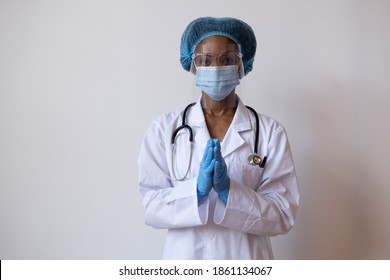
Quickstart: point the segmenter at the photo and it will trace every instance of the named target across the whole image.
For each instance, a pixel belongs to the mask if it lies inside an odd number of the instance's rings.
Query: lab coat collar
[[[231,124],[225,136],[223,141],[221,143],[221,147],[223,156],[227,156],[233,152],[245,143],[245,141],[242,136],[241,133],[252,129],[249,112],[239,97],[237,95],[238,104],[237,109],[234,116]],[[207,127],[204,115],[201,104],[201,96],[189,114],[189,119],[190,126],[195,127],[203,128],[195,136],[196,142],[200,143],[205,146],[207,141],[210,137]]]
[[[231,124],[221,144],[221,150],[223,157],[227,156],[232,153],[243,145],[244,145],[245,141],[243,137],[243,132],[251,130],[252,127],[248,110],[243,103],[237,96],[238,100],[238,106]]]
[[[190,112],[189,115],[190,120],[191,118],[191,122],[190,126],[197,127],[207,127],[204,115],[201,104],[201,97],[199,97],[196,103],[193,108]]]

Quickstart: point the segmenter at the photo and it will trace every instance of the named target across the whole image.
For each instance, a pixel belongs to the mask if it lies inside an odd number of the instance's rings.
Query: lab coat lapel
[[[232,153],[245,143],[245,141],[241,134],[242,132],[247,131],[252,129],[250,118],[248,111],[242,102],[237,96],[238,100],[238,104],[237,109],[232,122],[221,144],[221,150],[223,157],[227,156]],[[189,125],[193,128],[194,132],[195,142],[198,147],[203,152],[206,146],[207,141],[210,137],[207,127],[203,111],[201,107],[200,98],[194,107],[189,113],[187,118]]]
[[[247,131],[251,129],[251,125],[250,118],[248,114],[248,111],[243,103],[239,100],[237,109],[232,122],[221,144],[222,155],[225,157],[232,153],[240,147],[245,143],[245,141],[241,134],[242,132]]]
[[[189,125],[193,128],[194,135],[194,139],[196,144],[200,149],[202,152],[205,149],[207,142],[210,137],[207,127],[203,111],[201,105],[200,98],[199,98],[197,103],[194,105],[193,110],[191,110],[188,116],[188,121]]]

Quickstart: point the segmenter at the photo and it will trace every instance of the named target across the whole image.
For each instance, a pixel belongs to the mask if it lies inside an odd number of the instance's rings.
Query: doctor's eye
[[[212,56],[210,55],[200,54],[196,54],[194,58],[194,62],[197,67],[206,67],[211,65],[213,60]]]
[[[223,55],[219,56],[219,62],[218,60],[219,65],[228,66],[233,65],[237,65],[238,63],[238,56],[234,54],[230,54],[226,55]]]

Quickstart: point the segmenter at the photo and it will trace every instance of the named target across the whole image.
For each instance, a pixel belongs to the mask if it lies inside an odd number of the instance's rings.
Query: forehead
[[[237,44],[232,40],[226,37],[222,36],[210,36],[201,41],[196,47],[195,50],[196,53],[218,53],[235,52],[239,52],[239,45]]]

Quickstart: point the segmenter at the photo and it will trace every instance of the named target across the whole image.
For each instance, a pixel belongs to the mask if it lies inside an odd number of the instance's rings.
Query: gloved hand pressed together
[[[200,205],[209,194],[212,188],[217,192],[218,196],[225,204],[227,204],[229,189],[230,191],[230,179],[227,174],[227,167],[221,153],[220,141],[217,139],[209,139],[206,146],[202,161],[201,160],[200,169],[197,181],[197,189],[198,205]]]
[[[229,189],[230,191],[230,179],[227,174],[227,167],[221,153],[221,149],[219,140],[215,139],[214,140],[214,157],[215,161],[214,166],[213,183],[213,187],[216,192],[217,192],[218,196],[225,204],[226,205],[227,204]]]

